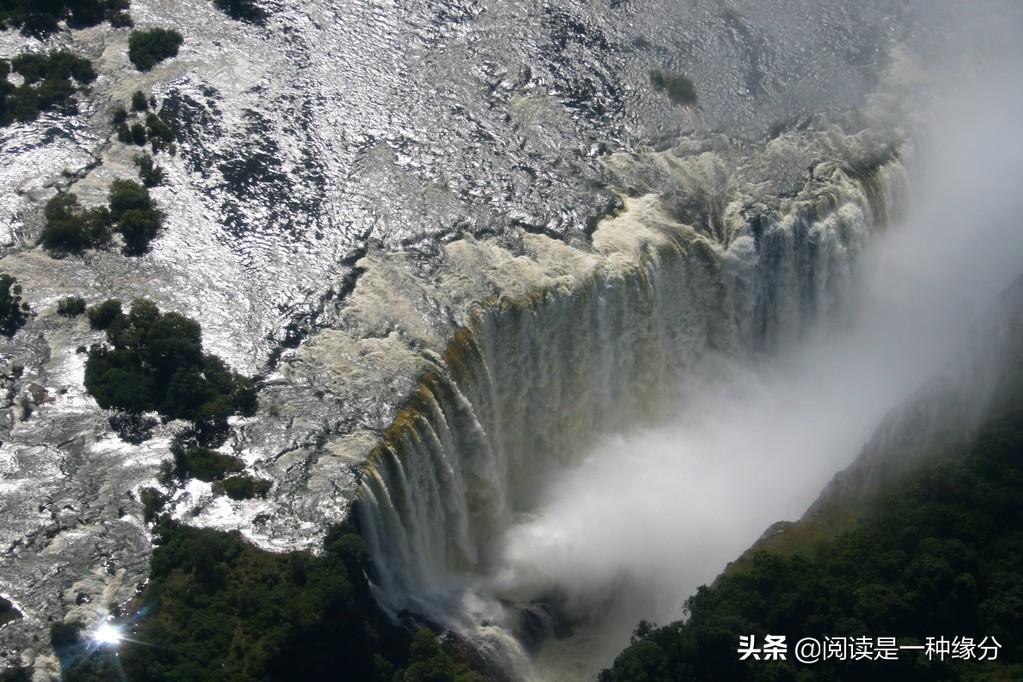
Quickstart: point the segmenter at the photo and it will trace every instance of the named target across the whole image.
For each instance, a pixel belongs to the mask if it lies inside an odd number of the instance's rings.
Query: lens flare
[[[105,622],[98,626],[92,636],[93,642],[100,646],[117,646],[123,640],[123,634],[120,628],[113,623]]]

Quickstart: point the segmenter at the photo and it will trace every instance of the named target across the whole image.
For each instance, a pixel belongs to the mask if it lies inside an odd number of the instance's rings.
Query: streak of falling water
[[[500,598],[524,602],[556,594],[562,614],[579,622],[578,633],[566,641],[549,640],[537,660],[536,675],[545,679],[572,679],[590,676],[613,660],[640,618],[662,623],[682,617],[681,604],[700,585],[709,582],[774,520],[798,518],[833,474],[851,462],[888,414],[934,378],[983,354],[989,340],[972,333],[989,306],[1023,271],[1023,202],[1017,180],[1023,176],[1023,88],[1011,72],[982,83],[945,105],[924,148],[923,167],[909,219],[867,253],[856,314],[848,324],[821,330],[810,340],[759,368],[733,363],[689,377],[683,387],[683,409],[664,427],[608,437],[580,464],[551,480],[539,506],[505,533],[500,568],[491,574],[491,593]],[[978,417],[998,369],[988,367],[986,372],[966,372],[977,412],[956,416],[967,422]]]

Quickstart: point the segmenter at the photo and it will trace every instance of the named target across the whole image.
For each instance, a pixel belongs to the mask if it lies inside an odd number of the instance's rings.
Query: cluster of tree
[[[940,462],[887,490],[880,503],[851,529],[805,553],[783,556],[758,552],[744,568],[722,576],[712,588],[703,587],[686,603],[690,618],[658,629],[642,623],[630,645],[600,677],[602,682],[705,680],[763,681],[798,680],[968,680],[1023,679],[1023,509],[1023,410],[992,421],[966,453]],[[738,661],[737,647],[740,635],[755,635],[760,643],[766,634],[785,635],[790,646],[803,637],[844,636],[909,636],[921,643],[929,636],[993,637],[1002,645],[996,661],[931,661],[921,652],[902,652],[898,661],[821,662],[808,668],[793,661]]]
[[[175,130],[155,112],[148,109],[156,106],[155,98],[147,98],[140,90],[133,94],[130,113],[123,105],[115,109],[112,118],[112,123],[117,132],[118,140],[124,144],[131,144],[142,147],[149,143],[154,154],[166,149],[173,155],[175,151],[173,143],[176,138]]]
[[[692,80],[685,75],[658,70],[650,71],[650,81],[655,90],[666,92],[671,102],[677,106],[693,106],[697,101],[696,90]]]
[[[21,296],[22,290],[15,277],[5,274],[0,274],[0,334],[9,337],[13,336],[26,322],[30,307],[28,303],[22,301]]]
[[[45,53],[23,53],[10,60],[0,60],[0,126],[5,126],[17,121],[25,122],[35,120],[42,111],[56,111],[68,115],[78,113],[74,96],[82,87],[96,79],[96,73],[91,62],[66,50]],[[23,78],[21,85],[16,85],[8,78],[12,71]]]
[[[133,31],[129,38],[129,58],[133,65],[140,71],[150,71],[154,66],[167,59],[177,56],[179,49],[183,42],[181,34],[173,29],[154,28],[146,30]]]
[[[220,358],[203,351],[201,327],[198,322],[176,312],[163,313],[150,301],[139,299],[133,303],[129,312],[124,312],[119,301],[110,300],[89,309],[89,319],[94,328],[105,330],[109,345],[94,345],[89,349],[85,372],[85,386],[101,407],[133,413],[157,411],[166,419],[182,419],[192,422],[201,443],[213,442],[227,431],[227,418],[235,414],[252,415],[257,407],[256,389],[250,380],[230,370]]]
[[[214,0],[216,7],[232,18],[240,21],[244,21],[257,24],[263,23],[266,19],[267,15],[264,9],[259,6],[254,0]]]
[[[361,537],[345,528],[335,528],[327,535],[321,556],[298,552],[285,554],[261,551],[237,534],[184,526],[162,517],[155,527],[156,542],[142,610],[145,614],[116,656],[108,650],[90,650],[80,637],[68,637],[64,626],[51,637],[64,666],[65,679],[76,682],[123,679],[139,682],[174,680],[202,681],[313,680],[348,679],[370,682],[483,682],[457,647],[442,646],[429,631],[420,631],[413,636],[390,621],[373,600],[366,577],[369,565]],[[111,675],[114,660],[121,669]]]
[[[69,28],[76,29],[93,26],[108,20],[113,27],[124,27],[133,25],[128,11],[130,0],[4,0],[0,5],[0,28],[20,28],[23,34],[44,37],[58,30],[60,21],[66,21]]]
[[[148,251],[149,245],[162,227],[163,215],[156,207],[147,188],[133,181],[116,179],[111,185],[108,198],[108,206],[85,209],[81,207],[76,196],[70,193],[59,194],[48,202],[44,211],[46,223],[40,237],[40,243],[53,254],[80,253],[87,249],[100,247],[109,242],[112,231],[120,234],[124,243],[124,254],[129,255],[141,255]]]

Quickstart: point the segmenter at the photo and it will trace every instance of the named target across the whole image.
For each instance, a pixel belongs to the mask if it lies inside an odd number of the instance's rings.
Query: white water
[[[978,88],[948,105],[935,124],[910,218],[867,251],[856,317],[850,324],[826,329],[763,368],[735,366],[686,381],[684,405],[668,426],[608,438],[588,455],[583,464],[551,480],[540,505],[505,534],[491,589],[499,597],[526,600],[554,592],[563,596],[568,614],[594,620],[582,626],[582,636],[565,643],[547,642],[537,672],[553,679],[590,675],[613,659],[640,618],[664,623],[681,617],[683,601],[753,542],[772,520],[798,518],[836,471],[849,464],[889,413],[969,347],[968,336],[980,313],[1023,272],[1023,203],[1018,184],[1023,174],[1023,139],[1018,128],[1023,117],[1023,89],[1003,83]],[[979,401],[985,386],[976,386]]]
[[[870,201],[856,182],[839,183],[836,200],[778,221],[751,258],[752,237],[711,252],[673,243],[630,270],[607,265],[587,284],[521,305],[486,311],[439,375],[426,382],[411,415],[377,457],[363,490],[360,521],[374,559],[381,602],[390,608],[415,611],[473,640],[513,677],[583,678],[611,661],[640,617],[661,622],[679,617],[685,596],[715,575],[775,520],[798,517],[834,472],[849,463],[889,412],[935,375],[961,347],[976,314],[1023,270],[1018,178],[1023,176],[1023,151],[1015,123],[1023,119],[1020,92],[1006,81],[945,104],[921,160],[922,172],[911,217],[858,259],[874,224]],[[550,628],[550,617],[535,602],[553,604],[562,618],[575,621],[576,635],[563,641],[548,639],[532,670],[515,635]],[[749,364],[749,349],[775,346],[785,339],[787,350],[766,364]],[[899,174],[888,167],[879,174],[885,202],[898,196]],[[668,426],[638,431],[628,426],[653,418]],[[520,606],[532,602],[533,625],[525,629]],[[838,300],[854,301],[840,317],[829,308]],[[830,320],[808,335],[815,319]]]

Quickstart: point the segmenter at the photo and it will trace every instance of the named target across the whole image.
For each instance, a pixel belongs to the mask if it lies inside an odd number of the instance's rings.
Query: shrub
[[[57,311],[59,315],[72,318],[80,315],[86,312],[86,303],[83,297],[77,296],[70,296],[64,298],[59,301]]]
[[[139,146],[145,146],[147,139],[146,127],[139,123],[134,123],[129,128],[129,136],[128,138],[132,144]]]
[[[132,31],[129,40],[129,59],[139,71],[149,71],[157,64],[165,60],[176,56],[183,41],[182,35],[173,29],[155,28],[143,31]]]
[[[684,75],[656,70],[650,72],[650,81],[656,91],[666,91],[670,101],[677,106],[693,106],[697,101],[697,94],[692,80]]]
[[[46,250],[51,253],[80,253],[87,249],[102,245],[108,241],[111,221],[110,213],[106,208],[100,207],[86,210],[81,208],[74,193],[59,194],[48,202],[44,210],[45,225],[40,237],[40,242]]]
[[[117,228],[125,242],[124,251],[126,255],[141,255],[147,251],[150,243],[155,237],[161,227],[161,219],[159,213],[155,211],[128,210],[124,213],[117,223]]]
[[[171,450],[174,460],[174,474],[181,479],[191,477],[207,482],[222,480],[227,474],[241,472],[244,468],[243,463],[235,457],[217,452],[203,447],[187,447],[183,442],[176,442],[172,445]]]
[[[140,490],[140,500],[143,506],[143,518],[146,523],[154,521],[167,502],[167,498],[156,489],[147,487]]]
[[[24,77],[25,83],[30,85],[53,79],[73,79],[78,82],[84,84],[90,83],[96,79],[97,75],[90,61],[79,57],[66,50],[61,50],[46,54],[34,53],[24,53],[15,57],[11,62],[11,69]]]
[[[242,500],[265,496],[272,486],[271,482],[263,479],[254,478],[246,475],[240,475],[225,479],[221,485],[224,493],[230,498],[234,500]]]
[[[116,221],[122,217],[127,211],[134,210],[148,211],[153,209],[153,204],[148,192],[144,187],[133,181],[127,180],[116,180],[111,183],[109,194],[109,208],[112,219]]]
[[[0,28],[20,28],[24,34],[43,37],[58,30],[60,21],[66,21],[69,27],[78,29],[96,25],[107,20],[115,27],[131,25],[131,20],[128,14],[129,0],[8,0],[0,5]]]
[[[124,107],[119,105],[114,109],[111,117],[112,125],[117,129],[126,124],[128,117],[128,112]]]
[[[6,274],[0,274],[0,334],[11,338],[25,323],[30,309],[29,305],[21,300],[22,289],[15,278]]]
[[[156,209],[147,189],[142,185],[130,180],[115,180],[111,185],[109,196],[109,212],[115,228],[122,236],[125,243],[124,252],[128,255],[139,255],[145,253],[162,226],[162,214]]]
[[[6,126],[15,121],[29,122],[36,119],[41,112],[53,110],[69,115],[78,112],[74,96],[80,88],[95,80],[96,74],[91,62],[63,49],[46,54],[34,53],[23,53],[10,61],[0,60],[0,125]],[[15,86],[7,77],[12,71],[21,75],[25,81],[19,86]]]
[[[90,324],[93,329],[100,330],[105,330],[117,319],[123,316],[121,301],[114,299],[110,299],[104,302],[88,308],[87,312]]]
[[[149,103],[145,94],[141,91],[135,91],[132,96],[131,105],[132,112],[138,112],[147,111],[149,107]]]
[[[156,410],[168,418],[189,420],[201,429],[216,431],[226,428],[226,419],[233,414],[251,415],[256,409],[255,388],[251,381],[230,370],[220,359],[203,351],[200,324],[178,313],[163,313],[151,302],[141,299],[134,302],[129,313],[123,314],[117,302],[108,302],[94,314],[90,308],[90,320],[105,325],[109,346],[96,345],[90,349],[85,372],[85,387],[104,409],[116,408],[135,413]]]
[[[168,144],[174,141],[176,137],[174,130],[161,118],[156,113],[149,113],[146,118],[146,125],[147,133],[152,144],[154,153],[158,151]]]
[[[139,169],[139,176],[143,184],[147,188],[151,188],[162,184],[165,179],[165,173],[163,169],[156,165],[152,157],[148,153],[135,158],[135,164]]]

